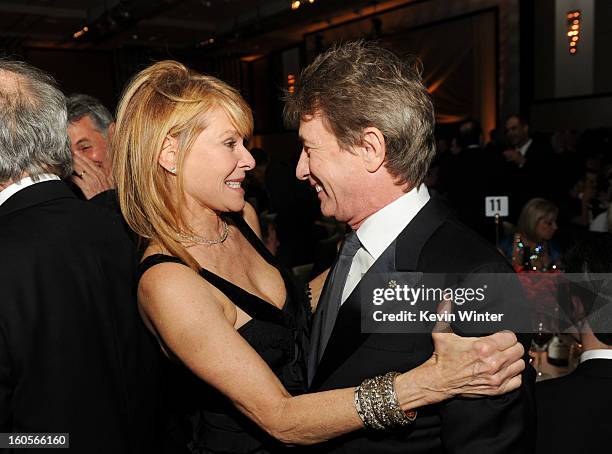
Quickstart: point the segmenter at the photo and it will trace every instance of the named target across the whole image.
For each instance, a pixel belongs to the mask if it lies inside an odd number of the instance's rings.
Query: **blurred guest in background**
[[[598,173],[596,170],[587,168],[580,179],[576,181],[570,192],[570,207],[572,215],[570,219],[571,223],[582,228],[587,228],[596,216],[594,210],[598,214],[600,213],[598,201]]]
[[[70,179],[80,190],[85,199],[90,200],[114,188],[111,172],[111,166],[109,150],[114,127],[113,117],[106,107],[98,100],[91,96],[83,94],[72,94],[67,98],[68,118],[68,131],[74,164],[74,174]]]
[[[612,184],[610,184],[610,170],[608,170],[604,180],[603,179],[600,195],[606,199],[605,205],[600,198],[600,207],[606,207],[605,210],[594,217],[589,226],[589,230],[593,232],[612,232],[612,211],[611,207],[612,191]]]
[[[449,202],[451,208],[456,211],[454,204],[457,197],[453,195],[456,190],[460,190],[462,182],[460,173],[453,170],[460,165],[463,158],[461,146],[459,144],[458,134],[452,136],[446,141],[438,140],[438,143],[448,143],[445,148],[436,150],[436,155],[435,159],[438,169],[438,177],[437,188],[439,193],[445,200]]]
[[[557,264],[559,257],[559,251],[551,240],[557,229],[558,208],[553,203],[541,198],[533,198],[523,208],[519,218],[516,233],[502,242],[501,247],[503,252],[511,261],[516,271],[547,271]]]
[[[486,144],[484,148],[487,152],[494,153],[501,155],[506,148],[507,144],[505,134],[503,128],[496,128],[489,131],[489,136],[490,140]]]
[[[525,118],[519,115],[512,115],[506,120],[505,127],[508,147],[502,152],[506,162],[504,168],[506,192],[510,194],[510,219],[515,221],[522,206],[530,199],[534,197],[549,197],[553,190],[553,172],[554,168],[552,148],[546,140],[531,137],[529,126]]]
[[[295,266],[313,262],[315,246],[320,234],[315,222],[321,215],[314,191],[302,182],[296,180],[294,170],[297,163],[296,158],[283,160],[273,157],[267,167],[265,178],[269,199],[269,206],[270,212],[275,213],[275,227],[279,245],[277,253],[279,261],[286,267],[291,268]]]
[[[267,154],[263,149],[254,147],[250,151],[255,161],[255,166],[251,172],[247,174],[245,184],[245,199],[254,207],[258,214],[261,214],[269,211],[269,198],[268,191],[266,187],[266,173],[269,162],[269,158]]]
[[[538,414],[537,446],[534,452],[541,454],[553,454],[583,452],[587,453],[606,452],[610,450],[610,429],[612,425],[612,392],[612,279],[612,234],[598,234],[586,238],[575,245],[564,257],[566,272],[584,274],[584,281],[573,284],[570,291],[572,298],[572,317],[583,348],[580,363],[575,371],[563,377],[539,382],[536,386]]]
[[[482,131],[479,122],[473,119],[468,119],[460,125],[457,140],[458,151],[451,159],[447,158],[443,165],[443,178],[447,180],[445,190],[446,198],[460,220],[484,237],[493,242],[495,238],[495,225],[493,219],[485,217],[485,197],[503,194],[501,185],[502,181],[500,177],[503,163],[499,154],[482,148]]]

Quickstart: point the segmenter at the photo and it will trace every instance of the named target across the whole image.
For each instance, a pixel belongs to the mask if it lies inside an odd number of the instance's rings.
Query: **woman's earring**
[[[173,167],[168,170],[171,172],[171,173],[176,175],[176,167]]]

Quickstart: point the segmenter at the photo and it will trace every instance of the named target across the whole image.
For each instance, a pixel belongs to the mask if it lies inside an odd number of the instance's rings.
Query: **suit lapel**
[[[338,367],[353,352],[363,344],[370,334],[361,332],[361,320],[362,316],[360,295],[363,287],[362,283],[368,279],[369,274],[393,270],[393,261],[395,253],[395,240],[370,268],[340,308],[332,333],[320,362],[315,370],[312,386],[316,387]]]
[[[433,196],[430,200],[401,233],[398,235],[395,259],[396,271],[417,271],[420,257],[423,250],[428,240],[450,215],[445,205]]]
[[[416,271],[421,253],[427,241],[449,216],[447,208],[433,197],[420,211],[389,247],[370,268],[362,280],[366,279],[368,274],[392,271]],[[319,365],[309,364],[312,379],[310,385],[311,389],[316,389],[355,351],[366,341],[370,334],[361,332],[361,304],[360,297],[362,285],[361,281],[341,307],[329,341]],[[324,290],[330,282],[326,282]]]
[[[324,304],[318,304],[313,317],[311,329],[310,346],[308,357],[308,382],[311,383],[317,367],[317,349],[315,346],[319,345],[319,340],[321,336],[322,321],[324,316],[324,311],[328,309],[322,306]],[[329,290],[332,272],[329,272],[319,298],[319,302],[326,301],[326,294]],[[330,269],[333,270],[336,265],[340,255],[338,253]]]

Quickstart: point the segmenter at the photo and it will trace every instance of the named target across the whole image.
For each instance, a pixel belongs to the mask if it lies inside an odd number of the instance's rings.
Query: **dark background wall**
[[[123,87],[132,75],[153,61],[169,58],[179,60],[196,69],[218,76],[240,89],[253,109],[255,121],[254,145],[277,148],[282,155],[298,147],[294,134],[288,134],[282,123],[282,96],[287,87],[287,74],[296,74],[320,52],[336,41],[357,38],[375,38],[401,53],[416,53],[424,63],[424,76],[433,96],[440,123],[452,123],[468,116],[480,118],[486,131],[501,124],[509,114],[520,111],[531,115],[534,129],[552,130],[565,127],[581,129],[612,123],[612,29],[608,22],[612,14],[612,0],[595,0],[595,13],[593,63],[593,91],[577,97],[561,98],[555,92],[555,7],[560,0],[465,0],[461,1],[417,0],[406,5],[305,34],[302,41],[291,47],[277,50],[255,58],[242,58],[232,55],[210,57],[204,50],[151,49],[127,46],[105,51],[32,48],[3,49],[5,53],[17,55],[50,72],[57,78],[65,92],[83,92],[93,94],[114,110]]]

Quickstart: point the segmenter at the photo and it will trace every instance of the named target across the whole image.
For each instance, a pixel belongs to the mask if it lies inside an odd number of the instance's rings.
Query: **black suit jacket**
[[[580,364],[574,372],[559,378],[539,382],[536,386],[536,394],[538,413],[537,454],[589,453],[609,452],[612,446],[610,439],[610,431],[612,427],[612,360],[604,359],[592,359]]]
[[[515,163],[506,161],[503,176],[507,189],[506,194],[510,196],[510,208],[509,219],[516,223],[523,207],[531,198],[542,197],[548,199],[553,199],[559,182],[554,171],[556,167],[554,154],[550,145],[543,139],[534,137],[530,146],[526,149],[524,167],[520,167]]]
[[[534,441],[532,430],[534,426],[533,376],[530,372],[521,389],[499,397],[483,399],[454,399],[437,405],[419,409],[418,418],[411,428],[391,434],[380,434],[362,430],[334,440],[320,448],[331,452],[370,453],[505,453],[512,454],[532,452]],[[332,334],[313,379],[311,391],[358,386],[363,379],[393,370],[402,371],[413,369],[427,360],[434,350],[430,334],[365,334],[361,332],[360,283],[340,309]],[[431,199],[397,238],[392,246],[395,250],[388,263],[375,263],[369,271],[416,271],[428,273],[511,273],[512,269],[501,255],[476,234],[450,217],[448,210],[441,202]],[[459,323],[452,327],[459,333],[465,328]]]
[[[37,183],[15,194],[0,207],[0,432],[68,432],[70,436],[70,451],[77,453],[127,453],[154,452],[156,446],[158,403],[158,349],[140,321],[135,299],[134,274],[136,262],[132,244],[123,231],[120,219],[95,205],[78,200],[62,181]]]

